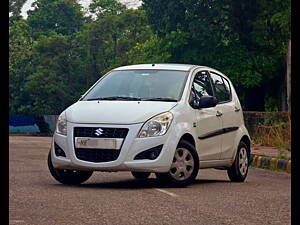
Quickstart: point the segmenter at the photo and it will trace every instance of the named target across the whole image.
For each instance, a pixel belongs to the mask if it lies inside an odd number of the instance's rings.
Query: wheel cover
[[[177,148],[173,159],[169,173],[175,180],[182,181],[187,179],[191,176],[193,171],[194,171],[194,159],[190,151],[185,148]]]
[[[242,176],[246,175],[248,167],[248,157],[246,148],[242,147],[240,150],[239,155],[239,161],[238,159],[239,165],[239,170]]]

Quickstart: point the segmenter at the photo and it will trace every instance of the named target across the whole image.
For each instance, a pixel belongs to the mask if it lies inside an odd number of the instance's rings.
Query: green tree
[[[29,27],[25,20],[19,20],[14,23],[9,29],[9,107],[10,113],[15,114],[23,113],[20,109],[20,105],[26,104],[28,101],[28,93],[24,90],[24,86],[26,82],[28,76],[30,75],[32,68],[31,61],[32,63],[32,49],[33,41],[28,31]]]
[[[98,79],[100,74],[103,74],[114,67],[128,64],[129,60],[126,53],[134,47],[138,43],[142,43],[146,41],[151,33],[150,27],[148,26],[144,11],[129,9],[117,15],[108,15],[91,23],[87,24],[81,32],[80,36],[80,40],[86,50],[85,57],[89,61],[85,64],[89,67],[85,70],[89,72],[88,77],[89,82],[93,82]]]
[[[185,33],[189,34],[188,42],[183,45],[175,47],[172,52],[170,60],[171,61],[208,65],[216,68],[228,75],[233,81],[237,87],[239,94],[245,96],[244,103],[246,109],[255,110],[264,110],[264,97],[275,92],[271,90],[265,90],[271,83],[278,87],[281,83],[279,77],[283,76],[284,67],[283,60],[286,50],[286,43],[290,35],[290,0],[283,1],[275,0],[270,1],[244,0],[237,1],[229,0],[167,0],[163,2],[156,0],[144,0],[143,8],[147,13],[150,23],[157,34],[163,39],[172,32],[179,30]]]
[[[77,5],[73,1],[63,0],[54,0],[50,1],[38,0],[36,9],[29,13],[28,21],[23,21],[19,24],[14,25],[10,34],[10,53],[13,60],[10,64],[11,80],[10,88],[11,92],[11,113],[36,115],[51,114],[58,114],[77,99],[103,74],[114,67],[128,64],[130,60],[128,53],[137,43],[142,44],[153,34],[146,18],[145,12],[141,10],[126,10],[115,13],[108,13],[94,21],[83,19],[80,9],[76,11]],[[82,26],[72,26],[79,23],[64,23],[65,18],[77,17],[72,21],[82,21]],[[56,11],[57,7],[63,5],[70,6],[69,10]],[[59,21],[63,21],[58,25],[52,25]],[[72,17],[67,17],[70,12]],[[26,40],[21,43],[22,38]]]
[[[24,4],[27,0],[9,0],[9,13],[11,14],[10,17],[13,16],[20,16],[21,12],[21,10]]]
[[[97,19],[102,18],[106,16],[113,15],[117,15],[121,13],[126,10],[126,6],[116,0],[92,0],[92,1],[89,6],[89,11],[91,14],[96,16]]]
[[[79,91],[76,88],[76,84],[81,81],[74,75],[77,67],[74,62],[76,62],[75,58],[77,57],[73,50],[72,42],[69,37],[59,34],[48,37],[42,36],[35,44],[33,50],[33,57],[32,62],[34,70],[28,77],[24,87],[25,91],[28,93],[30,101],[28,104],[22,104],[20,107],[21,111],[32,114],[40,115],[49,114],[58,114],[66,107],[71,104],[80,97]]]
[[[149,37],[146,41],[141,43],[137,43],[133,49],[129,50],[126,54],[129,60],[128,61],[129,64],[150,63],[174,62],[176,62],[172,56],[176,54],[173,50],[178,50],[182,48],[188,43],[189,34],[178,30],[177,31],[173,31],[168,34],[163,38],[162,38],[155,34],[151,33]]]
[[[13,21],[17,21],[21,19],[22,19],[21,12],[21,10],[23,6],[26,1],[27,0],[9,0],[9,26],[13,26],[11,25],[15,22]]]
[[[34,10],[28,11],[28,16],[27,21],[31,29],[33,38],[37,39],[39,36],[44,35],[48,36],[54,34],[58,34],[69,35],[75,32],[79,31],[83,24],[84,20],[83,13],[81,10],[81,5],[75,0],[37,0],[34,4]]]

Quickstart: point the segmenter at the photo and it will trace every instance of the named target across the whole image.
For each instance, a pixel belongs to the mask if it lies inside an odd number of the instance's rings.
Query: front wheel
[[[84,182],[90,178],[93,172],[94,171],[83,171],[64,169],[58,169],[54,168],[52,162],[51,158],[51,154],[49,151],[48,158],[48,167],[52,176],[59,182],[63,184],[71,184],[75,185],[76,184],[80,184]]]
[[[241,141],[238,147],[238,148],[234,163],[232,165],[228,170],[227,168],[227,173],[229,177],[232,182],[243,182],[247,176],[249,164],[249,151],[248,147],[245,143]]]
[[[166,173],[156,173],[156,177],[161,180],[171,185],[171,186],[182,187],[186,186],[193,182],[196,177],[198,173],[199,167],[199,160],[198,155],[193,145],[186,141],[182,140],[183,141],[180,141],[175,152],[173,160],[171,166],[170,170]]]

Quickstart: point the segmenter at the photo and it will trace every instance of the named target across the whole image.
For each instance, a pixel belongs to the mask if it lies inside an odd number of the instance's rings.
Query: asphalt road
[[[291,205],[291,181],[290,174],[282,172],[274,172],[262,169],[251,168],[245,183],[230,183],[226,171],[212,169],[200,170],[196,182],[186,188],[167,188],[158,183],[154,176],[145,181],[136,181],[129,172],[109,173],[95,172],[88,181],[81,185],[75,186],[67,186],[60,184],[53,179],[48,171],[46,160],[50,145],[51,138],[42,137],[10,136],[9,162],[9,224],[41,224],[45,225],[76,224],[114,224],[119,225],[142,224],[170,224],[174,225],[201,224],[206,225],[237,224],[241,225],[246,224],[290,224]]]

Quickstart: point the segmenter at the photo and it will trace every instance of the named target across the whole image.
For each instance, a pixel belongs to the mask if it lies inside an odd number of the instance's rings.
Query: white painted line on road
[[[156,190],[163,193],[173,197],[178,197],[178,195],[174,193],[161,189],[155,188],[155,190]]]

